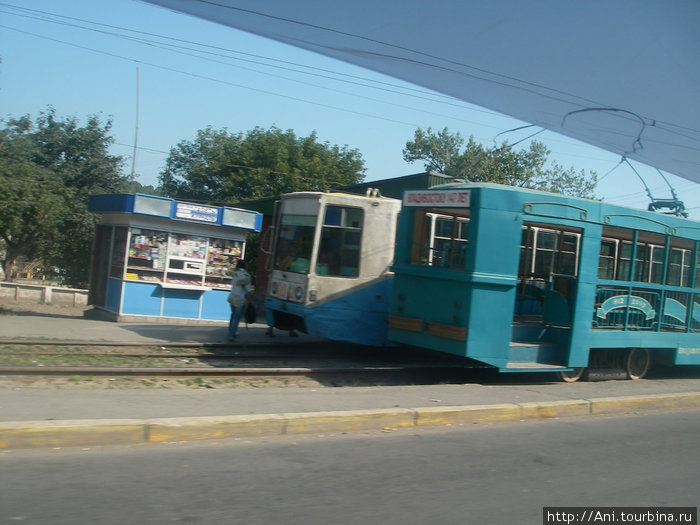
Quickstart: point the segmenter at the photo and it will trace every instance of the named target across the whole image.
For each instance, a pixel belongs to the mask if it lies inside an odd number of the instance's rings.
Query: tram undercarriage
[[[570,382],[581,380],[590,380],[599,377],[609,378],[613,375],[618,375],[622,378],[635,380],[644,378],[652,366],[652,352],[646,348],[633,348],[629,349],[591,349],[588,367],[578,367],[566,372],[560,372],[560,377],[563,381]],[[662,357],[662,350],[657,354]]]

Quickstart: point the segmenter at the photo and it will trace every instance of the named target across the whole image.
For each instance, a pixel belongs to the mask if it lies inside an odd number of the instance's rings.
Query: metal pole
[[[130,179],[131,190],[133,191],[134,187],[135,177],[135,170],[137,149],[139,118],[139,69],[137,66],[136,71],[136,109],[135,130],[134,145],[132,159],[132,163]]]

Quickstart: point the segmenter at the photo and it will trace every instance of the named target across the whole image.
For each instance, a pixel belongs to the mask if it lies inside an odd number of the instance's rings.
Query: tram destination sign
[[[459,189],[459,190],[454,189],[452,190],[410,190],[405,192],[403,198],[403,206],[412,206],[449,207],[462,207],[466,208],[470,207],[470,190]]]

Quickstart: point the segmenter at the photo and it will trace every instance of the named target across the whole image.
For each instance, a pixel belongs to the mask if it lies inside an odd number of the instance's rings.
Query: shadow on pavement
[[[3,306],[0,306],[0,315],[13,316],[27,316],[48,318],[79,319],[84,319],[83,310],[70,308],[65,311],[35,311],[30,309],[14,308],[7,308]]]
[[[204,326],[182,325],[152,324],[139,324],[137,325],[116,323],[120,329],[132,332],[141,337],[176,343],[211,343],[213,342],[222,343],[227,341],[227,326]]]

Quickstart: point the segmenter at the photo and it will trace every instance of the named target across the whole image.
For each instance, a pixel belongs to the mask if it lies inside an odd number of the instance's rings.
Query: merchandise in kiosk
[[[88,210],[100,214],[100,221],[96,230],[92,260],[89,302],[115,320],[125,320],[135,316],[141,316],[218,321],[228,320],[231,311],[226,299],[230,286],[231,276],[237,261],[245,256],[245,237],[248,232],[260,232],[263,215],[253,211],[188,203],[161,197],[140,194],[92,195]]]

